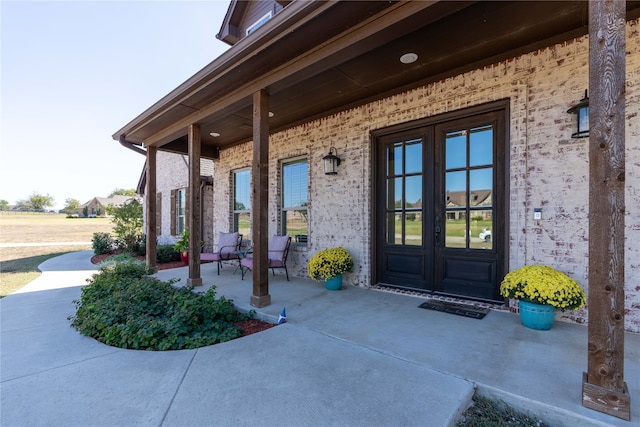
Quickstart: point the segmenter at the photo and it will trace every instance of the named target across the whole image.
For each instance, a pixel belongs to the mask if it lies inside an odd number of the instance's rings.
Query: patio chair
[[[272,272],[275,277],[275,268],[284,268],[287,280],[289,282],[288,272],[286,262],[291,241],[291,236],[280,236],[274,235],[269,242],[268,253],[268,268],[272,269]],[[246,272],[253,269],[253,257],[245,257],[240,259],[240,265],[243,279]]]
[[[202,252],[200,257],[201,261],[208,261],[217,262],[217,271],[219,276],[222,265],[222,261],[235,260],[240,260],[240,255],[239,251],[242,241],[243,235],[236,232],[232,233],[226,233],[220,232],[218,240],[218,250],[214,252]]]

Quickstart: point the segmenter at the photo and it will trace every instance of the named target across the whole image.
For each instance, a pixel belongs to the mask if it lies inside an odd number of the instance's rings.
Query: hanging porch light
[[[333,175],[337,174],[337,168],[339,164],[340,166],[341,160],[337,155],[337,151],[335,147],[330,147],[329,154],[323,157],[324,169],[324,173],[327,175]]]
[[[585,90],[585,95],[583,99],[577,104],[570,108],[566,113],[575,114],[577,118],[576,127],[576,131],[570,136],[573,138],[583,138],[589,136],[589,99],[587,94],[587,90]]]

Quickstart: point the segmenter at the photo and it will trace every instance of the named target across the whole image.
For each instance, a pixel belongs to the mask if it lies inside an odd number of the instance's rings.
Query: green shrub
[[[111,257],[101,263],[98,267],[101,273],[107,273],[116,276],[121,276],[138,278],[148,274],[152,274],[152,271],[148,267],[145,262],[138,260],[127,254],[120,254]]]
[[[180,254],[173,249],[173,245],[159,245],[156,249],[157,255],[156,257],[157,263],[165,263],[172,262],[180,260]]]
[[[138,243],[137,250],[134,251],[134,255],[139,256],[144,256],[146,253],[146,236],[147,235],[143,234],[140,241]]]
[[[93,233],[92,243],[92,247],[95,255],[99,255],[111,253],[113,250],[114,243],[113,239],[109,233],[103,232]]]
[[[201,347],[231,340],[242,336],[242,330],[233,324],[251,316],[241,315],[230,301],[223,297],[216,299],[213,285],[205,294],[194,294],[191,288],[175,288],[171,282],[162,282],[146,274],[145,265],[133,259],[122,258],[115,262],[101,265],[100,270],[82,290],[80,300],[76,301],[76,315],[70,318],[72,326],[84,335],[90,336],[106,344],[123,348],[157,350],[169,350]]]
[[[136,199],[132,199],[120,206],[109,205],[106,209],[107,213],[112,215],[111,222],[114,224],[113,231],[117,238],[117,245],[126,252],[134,255],[144,251],[142,227],[143,227],[143,211],[141,202]]]

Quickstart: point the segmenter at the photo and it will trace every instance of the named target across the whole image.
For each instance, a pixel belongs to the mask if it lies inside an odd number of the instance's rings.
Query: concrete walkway
[[[482,321],[420,309],[421,298],[350,287],[339,291],[326,291],[321,283],[294,278],[288,283],[283,276],[270,277],[271,306],[258,310],[257,317],[274,321],[285,305],[288,323],[248,337],[200,349],[165,352],[130,351],[110,347],[78,334],[67,321],[87,277],[95,273],[88,250],[53,258],[41,265],[42,275],[19,292],[0,300],[1,317],[0,356],[0,426],[243,426],[452,426],[475,392],[502,400],[555,426],[635,426],[640,418],[640,335],[626,334],[625,376],[632,399],[632,422],[626,421],[584,408],[581,404],[582,373],[586,368],[586,327],[559,322],[549,332],[525,329],[514,314],[492,311]],[[205,287],[216,284],[218,294],[231,298],[241,310],[249,310],[250,278],[242,281],[229,265],[217,277],[215,264],[201,265]],[[159,271],[160,279],[179,278],[186,282],[187,268]]]

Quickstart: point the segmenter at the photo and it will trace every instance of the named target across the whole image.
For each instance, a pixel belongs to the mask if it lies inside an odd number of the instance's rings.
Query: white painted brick
[[[318,250],[339,245],[346,247],[356,259],[356,269],[344,278],[350,285],[371,286],[372,228],[370,213],[373,189],[372,184],[370,131],[504,98],[510,98],[510,128],[509,261],[511,270],[526,264],[548,264],[574,277],[587,289],[588,247],[588,139],[571,139],[574,118],[565,111],[581,99],[588,84],[588,39],[582,37],[410,91],[292,128],[270,136],[269,234],[278,234],[279,165],[281,161],[298,156],[307,156],[309,160],[309,242],[307,247],[295,247],[290,256],[291,273],[306,276],[306,260]],[[640,40],[637,20],[627,25],[626,162],[626,236],[625,271],[626,329],[640,333],[640,178]],[[252,166],[251,142],[222,150],[215,169],[213,197],[213,235],[231,228],[231,171]],[[158,187],[168,197],[167,186],[186,185],[187,165],[173,158],[173,166],[164,163],[164,156],[159,169]],[[342,160],[337,176],[324,176],[321,159],[332,146],[336,147]],[[587,311],[583,310],[563,315],[566,321],[585,322]],[[533,220],[533,207],[542,207],[542,221]],[[167,215],[163,215],[163,228],[168,227]],[[163,213],[171,211],[163,200]]]

